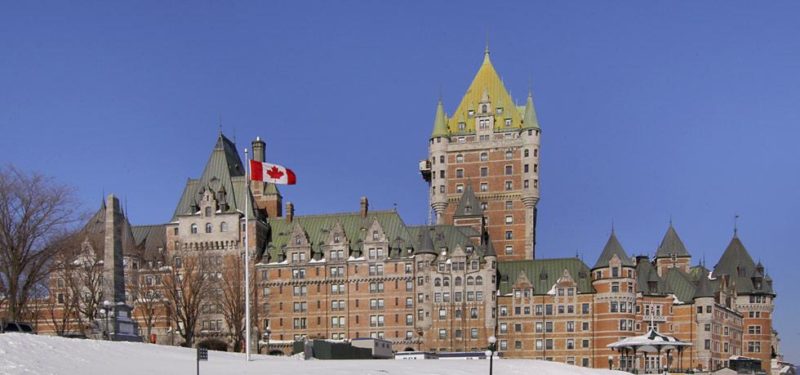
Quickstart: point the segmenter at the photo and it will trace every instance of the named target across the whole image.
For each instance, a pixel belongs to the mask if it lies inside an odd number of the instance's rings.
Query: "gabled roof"
[[[690,255],[683,242],[678,235],[671,223],[669,226],[656,252],[656,258],[670,258],[673,254],[677,257],[689,257]]]
[[[590,269],[579,258],[557,258],[552,259],[523,260],[498,262],[498,271],[500,275],[499,289],[502,294],[511,293],[514,283],[522,272],[534,287],[533,295],[543,295],[548,293],[562,275],[566,269],[577,285],[578,293],[595,293],[591,283]]]
[[[609,262],[615,254],[621,261],[623,266],[629,266],[631,267],[636,266],[634,260],[629,257],[623,248],[616,236],[613,230],[602,252],[593,268],[595,269],[609,266]]]
[[[200,178],[188,180],[181,197],[172,217],[171,221],[176,221],[178,216],[194,214],[191,207],[201,199],[200,195],[204,189],[208,188],[215,192],[224,189],[228,206],[226,212],[245,211],[245,200],[249,198],[248,207],[248,214],[250,219],[257,218],[253,205],[252,196],[247,189],[245,172],[243,163],[240,158],[234,143],[220,133]]]
[[[448,122],[448,129],[451,134],[458,133],[475,133],[475,121],[468,116],[469,109],[478,112],[479,104],[484,93],[488,95],[493,107],[491,111],[495,113],[497,128],[504,129],[510,129],[503,126],[505,118],[512,119],[512,129],[522,129],[522,114],[517,108],[507,89],[493,66],[487,49],[484,54],[483,62],[457,108]],[[458,128],[458,122],[465,122],[465,130],[461,132]],[[494,112],[497,107],[503,108],[503,112],[499,114]]]
[[[477,197],[476,197],[472,188],[471,183],[467,183],[464,192],[463,192],[457,207],[454,213],[454,217],[477,216],[482,216],[482,211],[480,202]]]

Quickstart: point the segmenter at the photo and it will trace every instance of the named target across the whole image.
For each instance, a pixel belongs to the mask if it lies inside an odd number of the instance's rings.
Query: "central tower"
[[[420,170],[425,181],[429,183],[429,197],[433,218],[436,224],[458,224],[454,219],[460,201],[474,195],[481,206],[471,209],[482,214],[488,238],[496,250],[499,260],[533,259],[535,255],[536,206],[539,199],[539,157],[540,129],[530,92],[524,105],[519,106],[514,102],[492,64],[487,47],[481,66],[454,113],[449,117],[440,98],[436,108],[433,131],[430,137],[428,158],[420,163]]]

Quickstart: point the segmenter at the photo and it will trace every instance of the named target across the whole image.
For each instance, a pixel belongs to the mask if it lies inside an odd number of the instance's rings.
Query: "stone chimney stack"
[[[285,215],[287,223],[293,223],[294,209],[293,203],[287,201],[286,206]]]
[[[362,196],[360,200],[360,214],[362,218],[366,218],[366,217],[368,213],[368,200],[366,196]]]
[[[112,194],[107,197],[105,210],[104,267],[104,293],[103,298],[113,303],[121,302],[125,302],[124,276],[123,261],[123,245],[122,247],[124,218],[118,198]]]
[[[260,137],[256,137],[256,138],[252,143],[253,159],[260,162],[265,162],[265,143]]]

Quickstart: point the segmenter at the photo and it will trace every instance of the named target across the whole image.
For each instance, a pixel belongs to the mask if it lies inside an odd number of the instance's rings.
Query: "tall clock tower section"
[[[539,162],[540,128],[530,92],[524,105],[516,105],[493,66],[487,49],[482,64],[456,110],[448,117],[441,99],[437,102],[433,131],[429,139],[428,158],[420,162],[420,170],[425,181],[429,183],[430,220],[436,224],[454,224],[453,217],[465,190],[469,185],[480,203],[488,236],[500,260],[535,259],[537,207],[539,199]]]

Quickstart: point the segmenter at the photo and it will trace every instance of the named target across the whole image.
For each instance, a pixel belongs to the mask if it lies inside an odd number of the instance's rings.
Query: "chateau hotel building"
[[[671,224],[659,245],[650,255],[632,257],[613,231],[595,263],[587,264],[578,258],[536,259],[535,254],[541,130],[530,93],[519,107],[506,89],[486,51],[477,73],[454,112],[448,114],[441,100],[437,103],[427,158],[418,165],[429,188],[432,225],[409,225],[393,210],[372,210],[364,197],[353,212],[295,216],[293,203],[284,204],[276,186],[254,181],[248,191],[243,163],[235,145],[221,133],[200,178],[188,180],[170,223],[152,226],[128,226],[125,250],[128,290],[139,284],[160,285],[165,264],[175,267],[195,256],[219,264],[225,255],[242,253],[244,215],[249,216],[250,248],[254,250],[254,337],[263,340],[269,328],[269,349],[260,344],[260,350],[289,352],[292,341],[307,337],[339,340],[368,337],[388,339],[395,350],[454,351],[486,350],[488,336],[497,336],[500,355],[512,358],[538,358],[592,367],[624,367],[619,356],[605,346],[622,338],[643,334],[651,327],[694,345],[679,357],[650,356],[651,369],[655,364],[708,369],[725,366],[732,355],[759,358],[766,371],[777,348],[772,322],[775,292],[763,265],[755,263],[735,233],[718,262],[712,268],[692,262],[691,254]],[[206,301],[196,328],[196,342],[212,339],[233,343],[228,326],[214,302]],[[179,344],[174,335],[175,320],[160,308],[150,325],[142,319],[138,299],[128,296],[136,317],[158,343]],[[265,160],[265,143],[258,138],[251,144],[255,160]],[[102,234],[100,211],[85,228],[87,233]],[[167,293],[154,293],[159,299]]]

